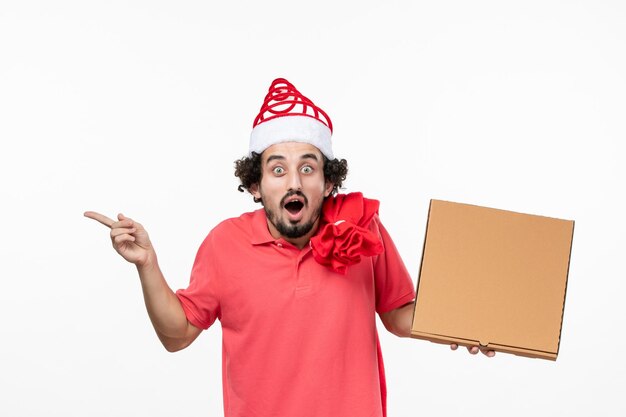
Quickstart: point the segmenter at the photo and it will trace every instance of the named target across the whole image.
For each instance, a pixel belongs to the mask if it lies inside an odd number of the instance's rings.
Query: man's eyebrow
[[[285,158],[284,156],[280,155],[270,155],[266,161],[266,164],[272,161],[273,160],[284,160]]]
[[[277,154],[273,155],[270,155],[265,162],[266,164],[274,160],[283,160],[287,159],[282,155]],[[300,156],[301,161],[302,160],[307,159],[312,159],[316,161],[320,160],[319,159],[316,154],[312,153],[308,153]]]

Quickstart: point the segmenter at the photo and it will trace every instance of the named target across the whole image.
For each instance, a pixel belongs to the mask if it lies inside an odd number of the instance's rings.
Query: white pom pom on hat
[[[332,122],[326,113],[298,91],[290,82],[283,78],[277,78],[272,82],[259,113],[253,122],[253,129],[250,136],[249,155],[253,152],[260,154],[271,145],[283,142],[299,142],[308,143],[315,146],[329,159],[334,159],[331,143],[332,129]]]

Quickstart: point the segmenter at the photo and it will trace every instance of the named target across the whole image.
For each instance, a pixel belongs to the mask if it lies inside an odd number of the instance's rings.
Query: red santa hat
[[[267,148],[276,143],[295,141],[315,145],[328,159],[334,159],[331,145],[332,127],[332,122],[326,113],[298,91],[290,82],[283,78],[277,78],[272,82],[259,113],[253,122],[253,129],[250,137],[249,154],[253,152],[260,154]]]

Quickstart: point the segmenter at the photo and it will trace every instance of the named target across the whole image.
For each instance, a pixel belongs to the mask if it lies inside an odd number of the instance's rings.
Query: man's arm
[[[142,265],[137,265],[147,311],[156,333],[163,346],[170,352],[182,350],[191,344],[203,330],[188,322],[184,311],[178,298],[168,285],[156,261],[156,253],[154,260]]]
[[[410,337],[411,333],[411,328],[413,316],[413,310],[414,300],[402,306],[387,312],[379,314],[382,322],[388,331],[399,337]]]
[[[410,337],[414,308],[413,310],[414,301],[413,301],[388,312],[382,313],[379,315],[386,329],[397,336],[402,337]],[[467,347],[469,354],[477,354],[479,351],[489,357],[495,356],[495,351],[481,348],[477,346]],[[458,344],[451,344],[450,348],[455,351],[458,348]]]
[[[85,216],[94,219],[111,229],[110,235],[114,249],[126,260],[136,265],[139,275],[147,311],[157,335],[164,346],[168,351],[173,352],[183,349],[189,345],[195,340],[202,330],[189,323],[178,298],[168,285],[158,265],[156,253],[143,226],[119,213],[117,222],[101,214],[93,212],[86,212]]]

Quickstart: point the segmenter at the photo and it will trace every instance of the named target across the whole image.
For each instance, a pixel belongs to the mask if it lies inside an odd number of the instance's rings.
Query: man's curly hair
[[[250,157],[244,157],[235,161],[235,176],[239,178],[241,183],[238,187],[239,192],[250,191],[251,185],[260,183],[262,174],[261,165],[262,161],[261,154],[253,152]],[[346,178],[348,171],[347,161],[344,159],[335,159],[331,160],[322,154],[323,160],[324,179],[333,184],[331,195],[336,194]],[[255,202],[261,202],[261,200],[253,197]]]

